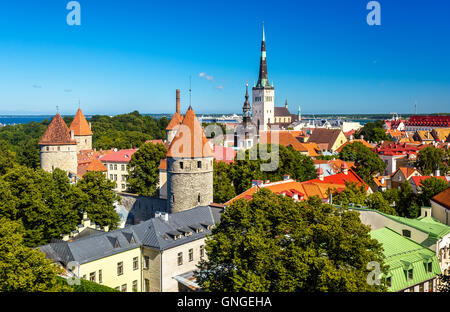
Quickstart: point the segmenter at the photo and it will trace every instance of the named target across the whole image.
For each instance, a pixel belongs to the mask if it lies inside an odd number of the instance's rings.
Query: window
[[[122,275],[123,273],[123,262],[119,262],[117,265],[117,275]]]
[[[117,174],[114,174],[114,181],[117,181]]]
[[[176,196],[172,195],[172,200],[173,204],[175,201],[175,197]]]
[[[117,164],[114,164],[114,170],[117,170]]]
[[[424,292],[424,283],[421,283],[419,286],[419,292]]]
[[[96,280],[96,274],[97,273],[93,272],[91,273],[90,274],[90,278],[89,279],[91,282],[95,282]]]
[[[133,260],[133,270],[137,270],[139,266],[138,263],[138,257],[134,257]]]
[[[99,277],[98,275],[99,279],[99,283],[102,283],[102,270],[99,270]]]
[[[413,269],[409,269],[408,272],[408,279],[413,279]]]
[[[177,261],[179,267],[180,266],[183,264],[183,253],[181,252],[179,254],[178,252],[178,257]]]
[[[113,174],[110,174],[110,180],[113,180],[114,178]]]
[[[49,147],[46,147],[46,150],[49,151]]]
[[[427,265],[427,272],[430,273],[432,272],[432,262],[429,262]]]
[[[110,164],[110,170],[113,170],[113,166],[114,165]]]
[[[57,150],[60,151],[60,147],[58,145]]]
[[[199,161],[198,160],[197,165],[198,168],[202,168],[202,163],[203,162]]]
[[[183,162],[180,162],[180,169],[183,169],[184,167],[184,166]]]
[[[144,279],[145,292],[149,292],[150,290],[150,283],[149,279]]]
[[[189,261],[192,262],[193,260],[193,249],[189,249]]]
[[[148,269],[149,267],[149,256],[144,256],[144,269]]]
[[[121,165],[121,169],[122,171],[126,171],[126,169],[125,165]]]
[[[402,230],[402,235],[409,238],[411,237],[411,231],[407,230]]]
[[[137,292],[137,285],[138,281],[136,279],[134,282],[133,280],[132,286],[132,290],[133,292]]]
[[[200,248],[200,257],[203,258],[204,256],[204,252],[205,254],[204,249],[204,245],[201,245]]]
[[[122,285],[121,290],[122,292],[126,292],[127,290],[127,284],[123,284],[125,285]]]
[[[199,204],[201,200],[201,195],[199,193],[198,195],[198,200]]]
[[[122,189],[125,189],[126,187],[125,183],[124,185],[123,183],[121,186]]]
[[[387,287],[391,287],[392,285],[392,279],[390,276],[386,278],[386,285]]]

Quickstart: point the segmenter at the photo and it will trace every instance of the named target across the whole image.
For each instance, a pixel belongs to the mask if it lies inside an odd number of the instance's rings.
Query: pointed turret
[[[74,136],[74,132],[69,130],[69,129],[59,113],[57,113],[44,134],[39,143],[40,151],[40,159],[41,169],[49,172],[53,172],[57,168],[73,174],[77,174],[77,142]]]
[[[38,145],[76,145],[76,142],[71,134],[71,132],[64,121],[59,113],[57,113],[48,127],[46,131],[40,141]]]
[[[85,150],[92,150],[92,135],[91,127],[84,115],[81,109],[79,108],[69,129],[74,132],[75,139],[77,142],[77,152]]]
[[[259,76],[258,81],[256,87],[266,87],[270,86],[269,84],[267,67],[266,52],[265,41],[265,37],[264,22],[263,24],[263,30],[261,48],[261,56],[260,61]]]

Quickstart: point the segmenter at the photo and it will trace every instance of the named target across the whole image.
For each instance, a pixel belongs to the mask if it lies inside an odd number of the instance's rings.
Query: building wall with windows
[[[128,178],[128,163],[108,162],[103,162],[107,169],[107,178],[112,181],[116,183],[115,191],[118,192],[122,192],[126,191],[128,186],[127,182]]]
[[[133,282],[137,283],[137,287],[136,291],[140,292],[142,288],[141,270],[142,266],[141,252],[141,248],[135,248],[130,250],[89,262],[81,264],[79,270],[79,276],[88,280],[91,280],[92,273],[96,274],[94,282],[122,291],[131,292],[133,291]],[[122,274],[119,274],[118,269],[118,264],[122,262]],[[135,261],[137,257],[137,269],[135,269]],[[122,289],[125,284],[126,290]],[[101,271],[101,282],[100,279],[100,269]]]

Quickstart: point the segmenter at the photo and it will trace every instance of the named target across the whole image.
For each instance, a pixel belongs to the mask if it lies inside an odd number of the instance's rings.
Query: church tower
[[[90,124],[87,121],[81,109],[78,110],[70,127],[70,131],[73,131],[75,139],[77,142],[77,152],[85,150],[92,150],[92,137],[93,133],[92,133]]]
[[[243,118],[242,122],[236,129],[234,135],[234,147],[241,149],[247,149],[253,146],[253,141],[257,134],[255,130],[256,130],[252,122],[251,111],[251,106],[249,101],[248,86],[248,82],[246,85],[246,90],[245,99],[243,107]]]
[[[253,124],[257,127],[257,131],[265,131],[269,129],[268,125],[275,122],[274,117],[274,87],[269,84],[267,68],[266,52],[265,41],[265,35],[264,24],[263,29],[261,49],[261,56],[260,61],[259,76],[257,84],[253,87],[252,91],[253,109]]]
[[[77,142],[75,139],[74,132],[69,130],[69,129],[62,118],[59,113],[57,113],[44,134],[39,143],[41,169],[49,172],[53,172],[57,168],[73,174],[77,174]]]
[[[202,128],[195,114],[193,109],[189,107],[178,130],[169,147],[167,154],[167,204],[168,212],[173,213],[191,209],[198,206],[205,206],[213,203],[213,167],[214,155],[205,136]]]

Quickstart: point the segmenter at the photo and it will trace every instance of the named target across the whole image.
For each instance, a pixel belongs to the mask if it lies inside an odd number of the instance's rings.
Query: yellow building
[[[58,263],[78,277],[126,292],[138,291],[151,292],[179,291],[179,283],[176,276],[185,274],[194,270],[202,257],[205,257],[205,236],[211,233],[212,228],[220,219],[222,209],[209,206],[200,206],[192,209],[173,214],[156,213],[155,217],[144,222],[111,232],[104,232],[94,225],[89,226],[89,220],[85,217],[79,231],[75,231],[70,236],[66,235],[62,240],[54,240],[49,244],[38,248],[45,253],[47,257]]]

